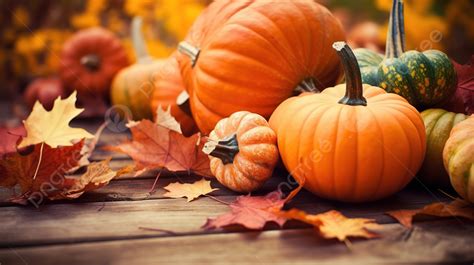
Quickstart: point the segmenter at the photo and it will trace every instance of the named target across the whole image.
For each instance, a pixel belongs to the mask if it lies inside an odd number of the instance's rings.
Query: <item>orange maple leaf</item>
[[[153,169],[161,168],[165,168],[170,171],[186,171],[205,176],[210,176],[209,161],[208,156],[201,151],[203,143],[200,134],[196,134],[190,137],[186,137],[175,131],[148,120],[128,123],[132,133],[132,140],[126,141],[117,146],[108,146],[106,149],[127,154],[135,161],[137,171],[142,172]]]
[[[335,210],[332,210],[327,212],[314,215],[310,214],[298,209],[290,209],[292,210],[276,212],[278,215],[288,219],[297,220],[314,226],[320,235],[325,238],[336,238],[340,241],[344,241],[349,237],[354,237],[371,238],[378,237],[378,234],[370,231],[369,229],[376,229],[378,226],[373,219],[357,218],[347,218],[339,212]]]
[[[283,206],[285,202],[280,191],[276,191],[263,196],[240,196],[228,206],[232,209],[230,212],[219,216],[213,219],[208,219],[206,223],[203,226],[204,229],[213,229],[220,228],[232,225],[241,225],[249,229],[259,230],[263,228],[267,222],[274,222],[281,226],[286,222],[286,218],[283,217],[276,214]]]
[[[0,128],[0,160],[4,155],[8,153],[16,152],[16,146],[18,141],[20,140],[21,136],[25,136],[26,132],[23,125],[18,127],[12,128]]]
[[[442,202],[433,203],[418,209],[399,210],[386,212],[386,213],[394,218],[403,225],[408,228],[412,228],[413,219],[415,216],[422,215],[427,215],[439,217],[462,217],[470,220],[474,220],[474,206],[465,201],[461,199],[456,199],[448,203]]]
[[[169,191],[163,195],[166,197],[177,198],[186,197],[188,202],[192,201],[200,196],[205,195],[219,189],[211,187],[211,182],[204,179],[199,180],[193,183],[183,183],[175,182],[177,183],[172,183],[163,188]]]

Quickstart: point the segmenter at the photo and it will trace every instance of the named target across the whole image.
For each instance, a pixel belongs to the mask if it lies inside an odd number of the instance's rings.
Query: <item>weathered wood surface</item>
[[[382,224],[381,233],[383,237],[373,240],[353,240],[349,248],[342,243],[318,239],[308,226],[293,222],[287,223],[281,231],[275,224],[268,224],[261,233],[248,231],[239,227],[209,231],[200,228],[208,218],[227,212],[228,206],[206,196],[188,204],[185,199],[165,199],[163,187],[172,182],[191,182],[200,178],[184,174],[162,173],[158,182],[156,192],[149,194],[157,172],[148,172],[136,179],[131,173],[113,181],[106,187],[86,194],[76,200],[45,203],[38,208],[17,206],[5,201],[9,195],[9,190],[0,190],[0,264],[117,264],[196,263],[200,264],[227,263],[274,263],[278,264],[299,263],[366,263],[394,262],[398,263],[474,262],[474,247],[472,243],[474,224],[462,219],[435,220],[429,219],[416,223],[413,230],[406,230],[384,213],[389,210],[416,208],[437,201],[444,201],[449,199],[439,191],[429,189],[415,182],[396,195],[382,201],[357,205],[338,203],[321,199],[303,190],[287,207],[296,207],[312,213],[336,209],[351,217],[373,218]],[[128,134],[105,130],[94,154],[91,159],[96,161],[112,156],[111,167],[117,169],[133,163],[126,155],[109,153],[101,148],[107,145],[118,143],[128,138]],[[256,194],[262,195],[274,190],[280,184],[288,181],[285,172],[280,171]],[[240,195],[228,190],[214,180],[211,185],[220,189],[210,194],[222,201],[230,202]],[[92,122],[86,120],[73,124],[94,132],[100,125],[100,119]]]
[[[109,241],[107,239],[101,242],[20,248],[9,248],[0,250],[0,259],[3,264],[148,264],[305,264],[325,263],[332,264],[409,263],[421,262],[429,264],[437,262],[466,262],[471,264],[474,259],[474,253],[472,245],[472,234],[474,234],[474,226],[461,224],[455,221],[443,222],[420,223],[412,230],[407,230],[397,224],[384,225],[380,232],[383,238],[371,240],[354,240],[349,248],[342,243],[318,239],[311,229],[257,232],[176,236]]]

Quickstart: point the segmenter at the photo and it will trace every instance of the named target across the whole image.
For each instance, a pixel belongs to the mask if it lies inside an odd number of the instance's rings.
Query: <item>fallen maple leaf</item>
[[[320,235],[325,238],[336,238],[340,241],[344,241],[349,237],[374,238],[380,236],[379,235],[368,230],[378,228],[378,226],[373,219],[357,218],[347,218],[339,212],[335,210],[333,210],[323,213],[313,215],[297,209],[292,209],[288,211],[281,211],[277,213],[280,216],[289,219],[297,220],[314,226]]]
[[[176,198],[186,197],[188,202],[192,201],[200,196],[205,195],[219,189],[211,187],[211,182],[204,179],[199,180],[193,183],[184,183],[175,182],[177,183],[172,183],[163,188],[169,191],[164,194],[165,197]]]
[[[208,219],[206,223],[203,226],[204,229],[213,229],[220,228],[232,225],[241,225],[249,229],[259,230],[263,228],[267,222],[274,222],[281,226],[285,223],[287,219],[276,214],[283,206],[285,202],[280,191],[276,191],[263,196],[240,196],[228,206],[232,209],[230,212],[219,216],[213,219]]]
[[[62,199],[73,199],[77,198],[86,192],[92,190],[97,189],[106,185],[114,178],[118,176],[124,172],[122,171],[114,171],[109,167],[109,163],[111,159],[110,158],[103,161],[91,163],[87,168],[86,172],[79,177],[65,177],[64,186],[60,192],[54,196],[50,196],[49,199],[53,200]]]
[[[453,96],[446,101],[442,103],[438,106],[449,111],[460,113],[464,113],[470,115],[474,113],[474,54],[468,63],[464,65],[459,64],[453,61],[452,62],[455,68],[457,75],[458,81],[456,90]]]
[[[171,130],[179,133],[182,134],[181,126],[177,121],[171,114],[171,106],[168,106],[167,110],[165,112],[162,108],[160,104],[157,109],[156,118],[155,124],[156,123],[161,126],[167,128]]]
[[[72,128],[69,126],[69,122],[84,110],[75,107],[76,97],[76,92],[73,92],[67,99],[63,100],[59,97],[55,100],[53,108],[51,111],[46,111],[42,105],[37,101],[34,106],[32,112],[24,122],[24,125],[27,132],[27,137],[23,138],[18,147],[20,148],[41,143],[45,143],[51,147],[55,148],[59,146],[69,146],[73,145],[73,141],[85,138],[93,138],[93,136],[85,130],[80,128]]]
[[[394,218],[403,225],[408,228],[412,228],[413,219],[415,216],[422,215],[427,215],[439,217],[462,217],[470,220],[474,220],[474,206],[465,201],[461,199],[456,199],[448,203],[440,202],[434,203],[427,205],[422,208],[418,209],[400,210],[390,211],[386,213]]]
[[[81,141],[73,145],[55,148],[52,148],[48,145],[44,145],[43,154],[44,159],[38,168],[38,162],[41,155],[41,144],[36,144],[32,152],[26,155],[22,155],[18,152],[6,154],[4,159],[0,160],[0,186],[11,188],[18,184],[22,193],[41,192],[47,193],[51,190],[55,190],[57,185],[62,185],[63,180],[62,178],[68,171],[77,166],[81,157],[80,153],[85,141]],[[38,169],[35,178],[35,169]]]
[[[127,154],[133,159],[136,164],[136,170],[142,172],[149,170],[161,168],[165,168],[170,171],[186,171],[189,173],[193,173],[204,176],[210,176],[209,161],[208,156],[201,152],[203,142],[199,133],[190,137],[186,137],[177,132],[148,120],[144,120],[129,124],[132,134],[132,141],[129,140],[117,146],[108,146],[106,149]]]

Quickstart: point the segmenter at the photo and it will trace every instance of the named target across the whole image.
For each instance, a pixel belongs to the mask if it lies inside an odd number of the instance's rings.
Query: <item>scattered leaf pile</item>
[[[83,111],[75,107],[76,92],[63,101],[59,98],[55,100],[53,109],[48,111],[37,101],[30,115],[24,122],[24,127],[10,131],[0,130],[1,138],[5,140],[2,144],[2,160],[0,160],[0,186],[10,188],[14,193],[10,201],[22,204],[30,203],[37,204],[43,202],[45,198],[52,200],[61,199],[75,199],[85,192],[105,185],[118,174],[108,167],[109,160],[90,164],[85,173],[80,176],[73,176],[73,172],[80,167],[89,163],[87,159],[94,148],[97,141],[93,136],[85,130],[80,128],[73,128],[69,126],[70,121]],[[20,194],[15,194],[15,187],[19,188]],[[20,140],[19,146],[15,144]],[[86,143],[87,139],[93,140]]]

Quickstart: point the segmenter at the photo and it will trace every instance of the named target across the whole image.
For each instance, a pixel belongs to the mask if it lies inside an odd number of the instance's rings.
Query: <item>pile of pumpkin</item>
[[[261,0],[247,1],[220,0],[212,3],[197,19],[185,39],[170,58],[156,60],[148,56],[140,31],[141,21],[138,17],[132,22],[132,35],[139,62],[129,67],[123,48],[114,36],[102,29],[89,29],[78,33],[63,47],[61,81],[67,88],[78,90],[79,94],[106,95],[109,91],[112,104],[126,105],[131,111],[134,119],[150,118],[159,106],[171,106],[172,113],[181,124],[184,134],[200,131],[210,137],[203,151],[210,155],[211,171],[221,183],[235,191],[248,192],[258,189],[270,177],[280,159],[293,177],[308,190],[321,197],[348,202],[372,201],[392,195],[409,183],[416,175],[426,184],[445,187],[451,185],[465,199],[474,203],[474,117],[430,108],[453,96],[457,81],[456,73],[449,58],[440,51],[405,51],[402,0],[393,0],[385,56],[363,49],[352,50],[343,41],[345,37],[340,23],[326,8],[312,0],[278,1]],[[345,83],[334,86],[345,76]],[[35,93],[47,93],[37,88]]]

